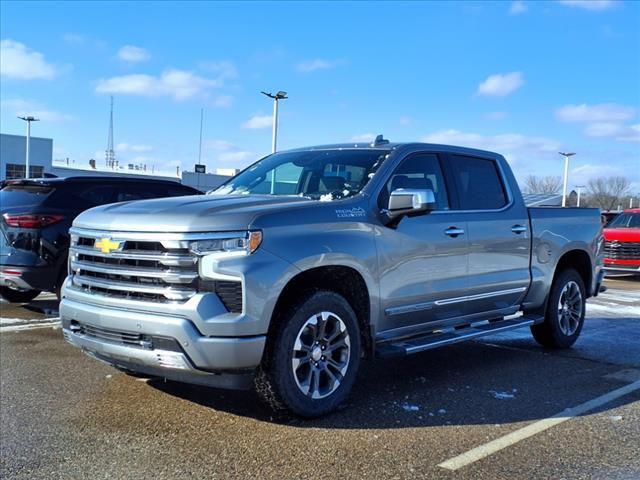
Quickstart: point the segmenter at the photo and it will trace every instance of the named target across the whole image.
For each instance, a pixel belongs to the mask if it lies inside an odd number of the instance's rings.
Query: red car
[[[604,261],[605,269],[609,271],[623,273],[623,272],[640,274],[640,208],[627,209],[610,222],[604,230],[605,242],[605,257]]]

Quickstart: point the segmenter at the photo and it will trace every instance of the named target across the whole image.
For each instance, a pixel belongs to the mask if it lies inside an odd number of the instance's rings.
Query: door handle
[[[525,226],[519,225],[515,225],[511,227],[511,231],[516,234],[520,234],[525,232],[527,231],[527,227]]]
[[[460,235],[464,235],[464,229],[463,229],[456,227],[449,227],[444,233],[449,236],[455,238]]]

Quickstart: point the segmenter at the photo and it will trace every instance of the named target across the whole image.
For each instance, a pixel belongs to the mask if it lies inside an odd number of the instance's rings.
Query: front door
[[[402,218],[395,228],[382,226],[376,237],[380,277],[380,292],[384,313],[379,330],[381,337],[392,337],[411,327],[461,315],[464,303],[454,300],[464,296],[467,288],[467,249],[466,224],[452,223],[452,216],[437,214],[450,209],[450,202],[443,175],[439,155],[431,153],[417,153],[409,156],[400,163],[383,188],[378,200],[378,207],[386,208],[391,191],[400,188],[433,190],[436,198],[436,211],[419,216]]]

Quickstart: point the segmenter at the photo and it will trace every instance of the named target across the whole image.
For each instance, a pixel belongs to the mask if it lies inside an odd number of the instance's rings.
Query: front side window
[[[337,200],[353,196],[360,192],[387,157],[389,151],[381,150],[318,150],[277,153],[264,158],[210,193],[215,195],[240,194],[295,195],[323,201]]]
[[[460,200],[460,210],[486,210],[499,209],[507,205],[507,197],[495,161],[481,158],[458,155],[450,155],[450,161],[451,169],[456,179]]]
[[[450,207],[443,176],[437,154],[415,154],[403,160],[393,173],[383,188],[378,200],[378,204],[381,209],[386,209],[388,206],[389,197],[392,191],[403,188],[404,189],[433,190],[436,200],[436,210],[448,210]]]

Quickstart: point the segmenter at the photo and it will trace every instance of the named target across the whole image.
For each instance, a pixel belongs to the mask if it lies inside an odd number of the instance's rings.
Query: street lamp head
[[[569,157],[574,155],[577,153],[573,152],[567,152],[569,153],[561,152],[557,152],[561,155],[566,156],[564,157]]]
[[[279,91],[275,94],[270,93],[263,91],[261,91],[262,94],[268,97],[276,100],[280,100],[288,98],[287,96],[287,92],[281,91]]]
[[[18,116],[17,118],[21,119],[28,122],[35,121],[39,121],[39,119],[32,116]]]

